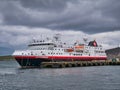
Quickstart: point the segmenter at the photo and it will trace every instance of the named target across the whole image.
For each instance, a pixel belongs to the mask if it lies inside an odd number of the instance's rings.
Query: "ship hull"
[[[36,67],[41,67],[41,63],[44,62],[48,62],[53,61],[54,62],[59,61],[57,62],[64,61],[85,61],[100,60],[106,60],[107,58],[108,57],[103,57],[89,56],[43,56],[45,57],[41,56],[42,57],[38,56],[14,56],[16,60],[22,68],[36,68],[34,67],[38,68]]]
[[[14,55],[15,59],[22,68],[33,68],[40,67],[42,62],[45,61],[43,62],[47,62],[51,61],[45,58],[39,58],[35,56],[15,56]]]

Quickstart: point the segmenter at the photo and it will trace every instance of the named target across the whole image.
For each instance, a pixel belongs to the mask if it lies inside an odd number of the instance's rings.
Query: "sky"
[[[16,50],[17,49],[22,49],[26,48],[26,45],[34,38],[40,38],[46,36],[50,37],[57,33],[60,33],[62,37],[61,39],[66,42],[71,42],[71,43],[77,40],[81,42],[83,37],[87,37],[89,41],[94,39],[99,42],[98,43],[102,44],[105,49],[107,49],[117,47],[120,43],[120,0],[0,0],[0,47],[5,47]]]

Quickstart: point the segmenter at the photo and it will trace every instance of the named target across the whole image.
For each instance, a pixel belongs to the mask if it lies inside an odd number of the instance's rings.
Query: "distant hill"
[[[15,60],[13,56],[9,55],[7,56],[0,56],[0,61],[3,60]]]
[[[119,58],[120,60],[120,47],[115,48],[109,49],[105,51],[108,57],[108,59]]]
[[[4,47],[0,47],[0,56],[9,55],[11,55],[14,51],[12,48]]]

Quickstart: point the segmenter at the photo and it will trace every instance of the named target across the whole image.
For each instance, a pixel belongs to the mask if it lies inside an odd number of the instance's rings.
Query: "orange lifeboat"
[[[77,49],[79,49],[84,48],[83,44],[82,46],[80,45],[78,45],[74,47]]]
[[[69,48],[64,51],[68,52],[72,52],[75,51],[71,48]]]
[[[84,45],[78,45],[74,47],[75,49],[75,51],[80,51],[84,49]]]

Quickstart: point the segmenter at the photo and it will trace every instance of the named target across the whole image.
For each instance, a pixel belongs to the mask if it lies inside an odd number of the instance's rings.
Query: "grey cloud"
[[[59,11],[63,10],[66,6],[66,3],[69,2],[74,1],[72,0],[20,0],[20,4],[21,3],[23,7],[34,9],[36,10],[36,9],[40,11],[49,11],[47,12],[55,11]]]
[[[108,16],[108,17],[112,17],[116,18],[116,19],[120,17],[120,11],[119,13],[120,5],[120,0],[108,0],[106,3],[106,0],[105,0],[103,4],[100,6],[99,7],[101,8],[102,12],[102,14]]]
[[[15,25],[24,23],[23,19],[24,21],[27,17],[22,10],[20,10],[17,6],[18,3],[17,2],[9,1],[5,1],[7,0],[3,1],[3,3],[1,0],[0,7],[0,11],[4,17],[4,24],[9,24],[14,25],[15,23]]]
[[[105,32],[109,31],[120,30],[120,11],[119,13],[120,5],[120,0],[75,0],[77,1],[73,0],[13,0],[9,1],[5,0],[2,2],[1,0],[0,7],[0,14],[1,12],[4,18],[4,24],[9,25],[19,25],[31,27],[40,27],[53,29],[58,30],[71,30],[82,31],[86,33],[92,33]]]

